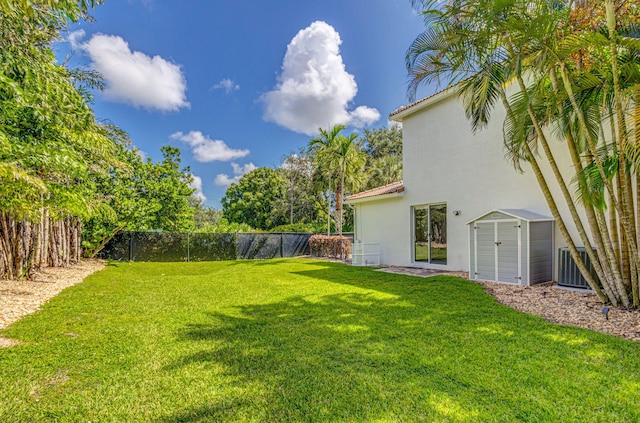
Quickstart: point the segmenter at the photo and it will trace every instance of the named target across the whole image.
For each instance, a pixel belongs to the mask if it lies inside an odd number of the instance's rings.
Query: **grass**
[[[446,263],[447,253],[447,247],[431,247],[431,261],[435,263]],[[416,243],[415,246],[415,261],[429,261],[429,249],[428,245],[420,245]]]
[[[7,337],[19,339],[24,344],[0,351],[0,421],[215,422],[257,421],[353,422],[440,421],[461,422],[631,422],[640,421],[640,344],[577,328],[554,325],[500,305],[475,283],[451,277],[421,278],[389,274],[332,263],[298,260],[200,263],[116,263],[62,293],[39,311],[1,332]]]

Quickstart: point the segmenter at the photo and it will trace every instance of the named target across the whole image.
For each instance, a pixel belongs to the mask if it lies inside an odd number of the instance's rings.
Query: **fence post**
[[[239,260],[240,258],[240,254],[238,240],[238,232],[235,232],[234,235],[234,241],[236,252],[236,260]]]
[[[129,245],[129,261],[133,261],[133,232],[129,232],[129,238],[130,236]]]
[[[284,235],[282,232],[280,235],[280,258],[284,258]]]

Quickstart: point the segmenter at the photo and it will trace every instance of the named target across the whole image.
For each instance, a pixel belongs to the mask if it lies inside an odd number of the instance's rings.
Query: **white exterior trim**
[[[396,193],[382,194],[378,195],[364,198],[348,200],[344,200],[344,204],[353,205],[361,203],[368,202],[383,200],[396,197],[403,197],[405,192],[394,192]]]

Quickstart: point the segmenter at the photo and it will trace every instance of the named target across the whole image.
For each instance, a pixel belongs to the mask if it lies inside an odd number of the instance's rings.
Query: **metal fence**
[[[102,258],[120,261],[126,260],[135,261],[177,262],[184,261],[210,261],[244,259],[263,259],[293,257],[309,254],[309,239],[312,234],[302,233],[176,233],[154,232],[119,232],[101,251],[98,256]]]

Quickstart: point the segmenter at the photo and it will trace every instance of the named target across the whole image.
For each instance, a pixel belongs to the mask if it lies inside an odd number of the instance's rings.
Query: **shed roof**
[[[393,194],[397,195],[404,192],[404,188],[403,181],[400,181],[382,186],[348,196],[345,198],[345,202],[355,202],[359,200],[369,200],[378,199],[379,197],[386,196]]]
[[[545,216],[540,214],[523,209],[494,209],[475,218],[466,223],[470,224],[490,214],[498,212],[518,219],[523,220],[530,222],[554,221],[552,217]]]

